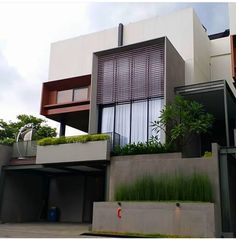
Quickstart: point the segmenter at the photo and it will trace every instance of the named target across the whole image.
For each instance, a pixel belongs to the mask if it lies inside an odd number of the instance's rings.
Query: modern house
[[[41,114],[60,123],[60,136],[65,135],[66,125],[90,133],[110,133],[113,144],[125,145],[130,143],[145,142],[153,135],[150,123],[159,117],[161,111],[165,105],[171,102],[176,94],[184,95],[187,99],[192,99],[202,103],[215,118],[212,133],[209,137],[196,138],[186,150],[186,154],[199,157],[191,160],[191,165],[187,166],[190,159],[183,161],[180,154],[150,157],[146,156],[139,156],[135,164],[127,159],[110,157],[110,144],[106,141],[91,142],[84,144],[73,144],[53,146],[37,146],[37,152],[29,151],[24,160],[17,159],[17,153],[13,152],[13,158],[2,169],[1,201],[1,221],[35,221],[45,219],[48,207],[57,206],[61,211],[61,221],[76,222],[91,222],[93,201],[113,200],[115,186],[121,181],[130,180],[143,173],[159,174],[161,165],[164,172],[183,170],[187,173],[197,170],[209,173],[214,186],[215,214],[214,224],[215,230],[211,236],[218,236],[223,233],[236,233],[236,211],[233,203],[235,191],[233,191],[233,160],[230,170],[226,164],[227,179],[225,183],[218,161],[223,154],[213,143],[229,147],[235,146],[236,108],[236,91],[235,87],[236,71],[236,4],[232,3],[229,7],[230,28],[223,32],[209,36],[206,30],[192,9],[186,9],[168,15],[119,26],[102,31],[57,42],[51,45],[49,78],[42,86]],[[214,151],[213,160],[202,162],[201,156],[207,151]],[[177,161],[173,167],[166,166],[162,159]],[[158,137],[165,143],[165,135],[162,131]],[[226,182],[231,186],[224,188]]]

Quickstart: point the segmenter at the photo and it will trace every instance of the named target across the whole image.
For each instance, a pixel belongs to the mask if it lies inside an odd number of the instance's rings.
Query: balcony
[[[43,83],[42,91],[41,108],[40,114],[58,122],[62,122],[67,125],[86,132],[88,131],[89,114],[90,106],[90,95],[91,75],[84,75],[86,76],[75,77],[66,79],[51,81]]]

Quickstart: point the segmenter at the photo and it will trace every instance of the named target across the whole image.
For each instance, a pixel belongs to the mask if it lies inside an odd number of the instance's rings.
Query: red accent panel
[[[63,90],[74,89],[88,86],[90,90],[91,80],[91,75],[84,75],[86,76],[82,76],[70,78],[59,80],[51,81],[43,83],[42,89],[41,104],[41,108],[40,113],[45,116],[51,116],[49,115],[68,113],[89,110],[90,106],[89,104],[90,102],[90,93],[88,99],[84,101],[76,102],[72,102],[60,104],[57,104],[57,92]]]
[[[232,71],[232,76],[234,79],[235,81],[236,79],[236,35],[232,35],[230,36],[231,46],[231,55]]]
[[[47,115],[60,114],[75,112],[81,111],[85,111],[90,109],[90,104],[86,104],[88,105],[81,105],[66,107],[62,108],[48,109],[47,111]]]

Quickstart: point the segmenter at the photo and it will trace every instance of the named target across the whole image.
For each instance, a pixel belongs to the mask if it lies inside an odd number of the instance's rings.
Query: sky
[[[152,17],[165,15],[180,9],[193,7],[203,25],[207,28],[208,35],[224,31],[229,28],[228,15],[228,7],[227,3],[212,3],[196,2],[192,3],[184,2],[180,3],[174,2],[168,3],[152,2],[148,3],[140,2],[133,2],[129,3],[123,2],[102,2],[50,1],[0,1],[0,104],[0,119],[10,120],[14,121],[19,114],[29,114],[39,117],[42,83],[48,80],[48,76],[50,49],[50,44],[53,42],[66,39],[93,32],[117,26],[121,23],[125,24]],[[49,120],[47,124],[58,128],[58,123]],[[72,135],[78,133],[73,130],[68,130],[66,135]]]

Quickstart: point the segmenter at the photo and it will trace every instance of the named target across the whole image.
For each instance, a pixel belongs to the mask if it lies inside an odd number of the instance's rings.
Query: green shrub
[[[16,141],[15,139],[9,138],[5,138],[0,140],[0,144],[5,145],[9,145],[9,146],[13,145]]]
[[[176,95],[172,103],[168,104],[161,110],[161,114],[159,118],[155,120],[151,123],[152,129],[157,135],[163,130],[166,134],[166,142],[173,147],[178,151],[182,151],[183,147],[190,143],[193,137],[204,134],[208,133],[212,127],[214,120],[214,116],[206,112],[203,105],[195,101],[187,100],[183,97],[179,95]]]
[[[67,137],[51,138],[45,138],[38,141],[38,145],[42,146],[51,145],[65,144],[72,143],[85,143],[89,141],[96,141],[107,140],[111,137],[109,135],[103,134],[90,134],[92,135],[87,135],[71,136]]]
[[[150,176],[143,176],[142,178],[138,179],[132,183],[128,184],[121,184],[116,188],[115,195],[115,200],[120,201],[183,201],[193,201],[212,202],[212,187],[209,179],[207,175],[198,173],[194,173],[194,174],[190,176],[176,175],[171,176],[169,175],[163,175],[155,178]]]
[[[212,157],[212,152],[206,151],[205,150],[203,157],[208,158]]]
[[[166,145],[162,144],[159,142],[147,142],[145,143],[137,143],[128,144],[124,146],[123,147],[118,145],[116,146],[115,147],[112,154],[116,156],[119,155],[128,155],[147,154],[151,154],[162,153],[171,152],[172,150],[168,147]]]

